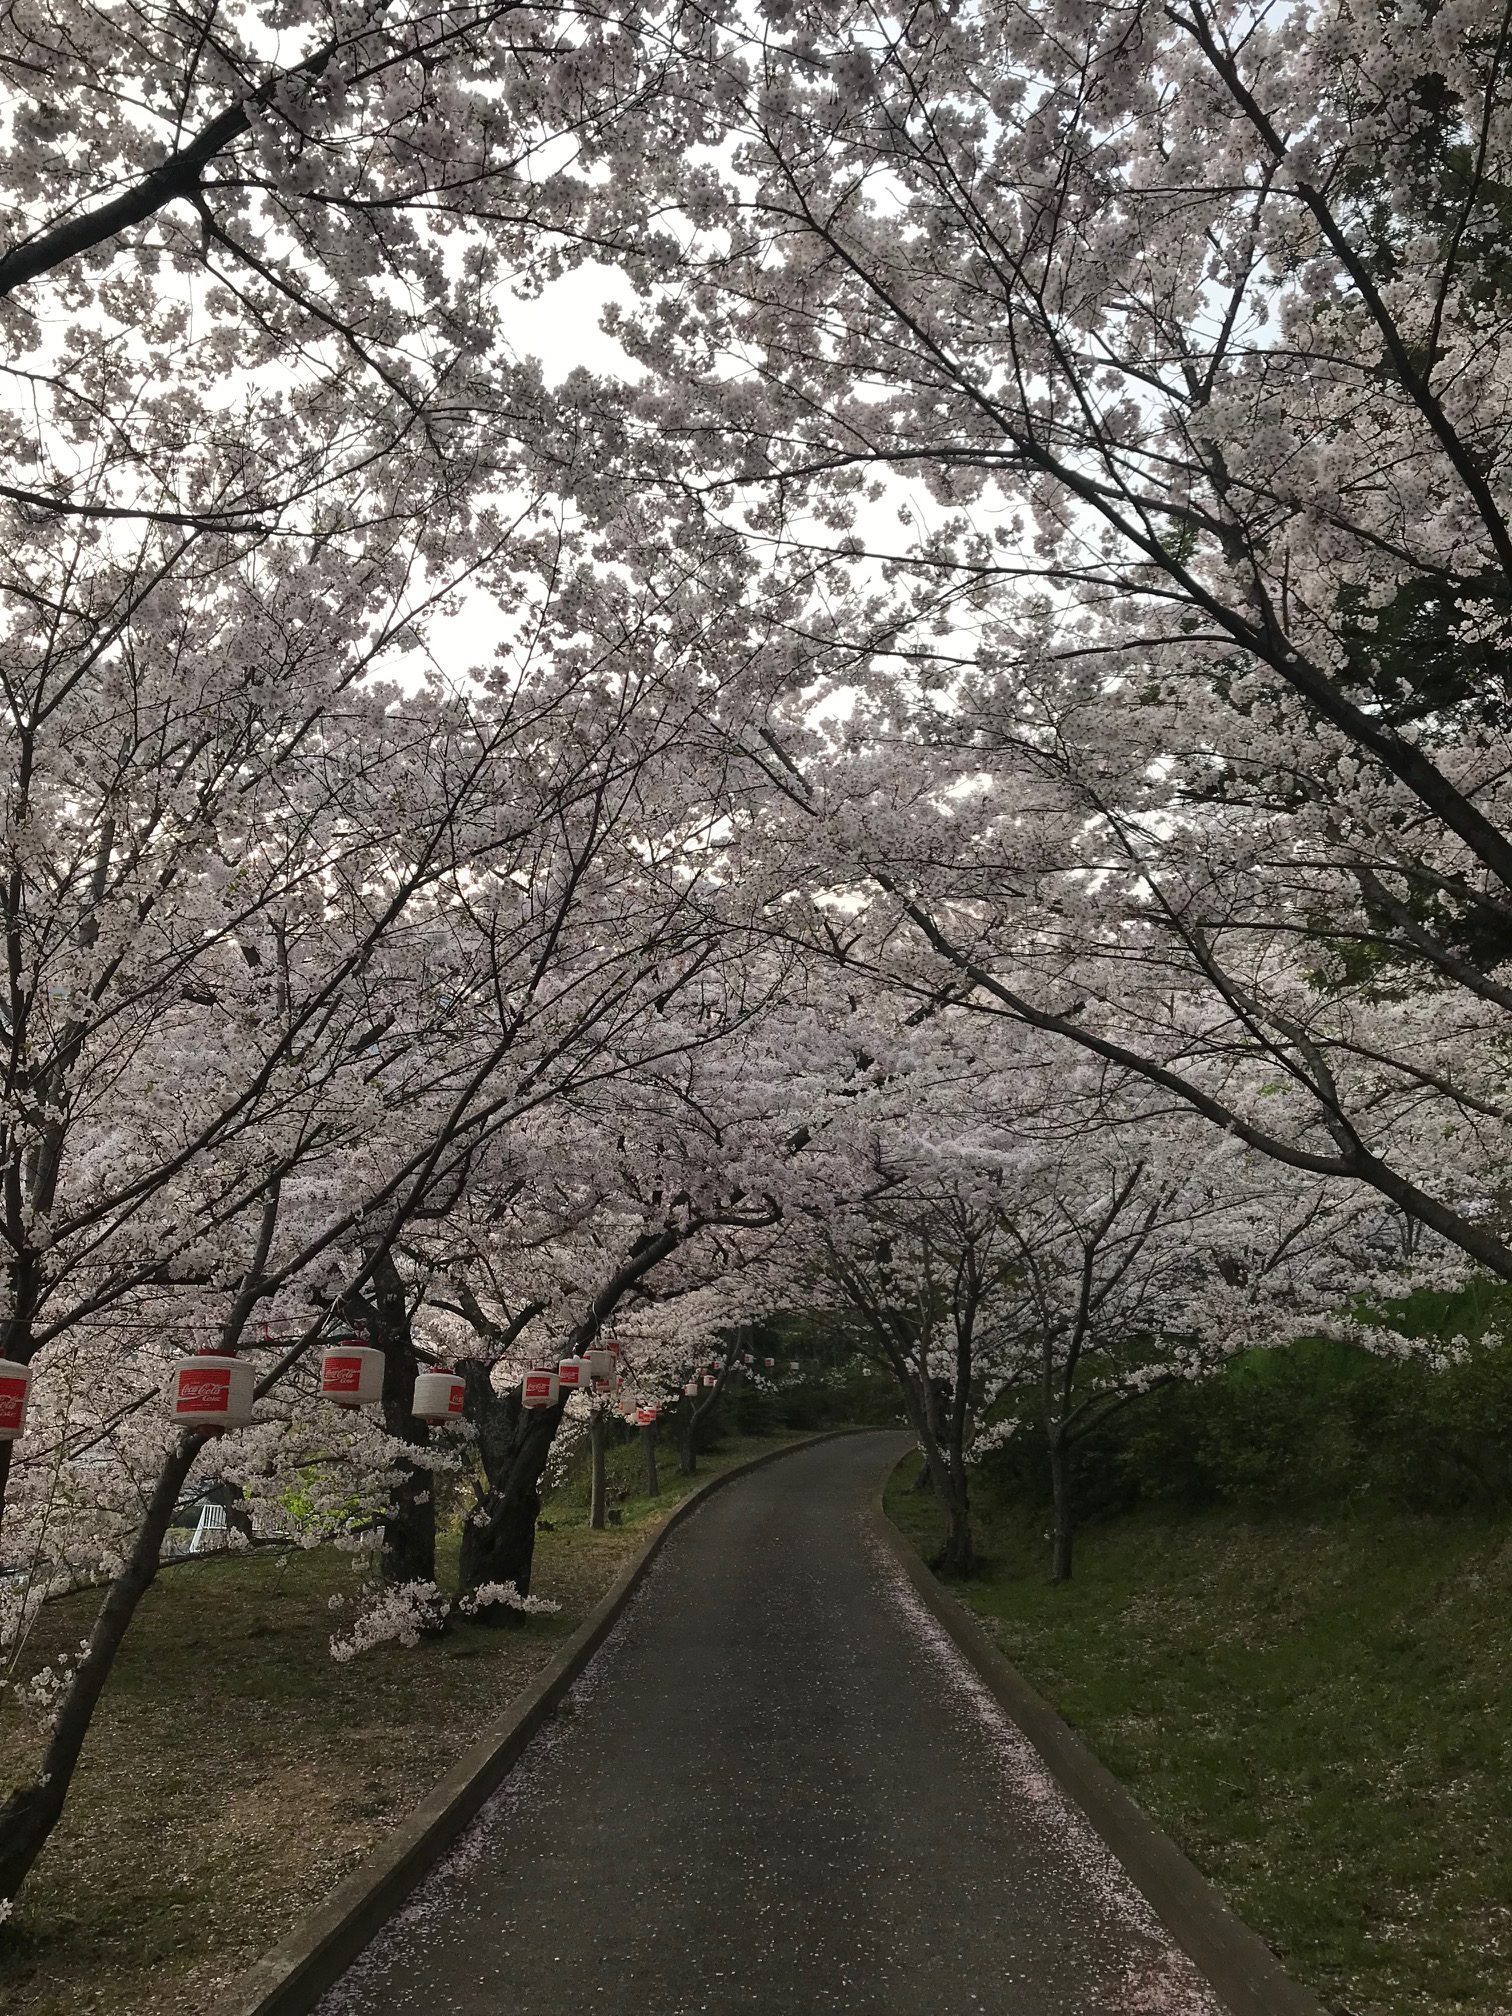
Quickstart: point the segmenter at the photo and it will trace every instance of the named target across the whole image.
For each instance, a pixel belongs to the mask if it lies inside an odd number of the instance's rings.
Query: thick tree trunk
[[[459,1579],[463,1596],[485,1583],[513,1583],[521,1596],[530,1593],[536,1526],[541,1507],[540,1485],[564,1406],[530,1410],[521,1407],[517,1387],[504,1397],[494,1394],[488,1369],[480,1365],[465,1365],[462,1372],[468,1388],[468,1418],[477,1426],[486,1487],[482,1499],[463,1526]],[[505,1625],[516,1614],[494,1604],[479,1611],[480,1620]]]
[[[466,1596],[484,1584],[512,1584],[521,1596],[530,1594],[536,1527],[541,1503],[538,1491],[522,1487],[504,1494],[488,1506],[479,1523],[470,1522],[464,1527],[459,1566],[460,1593]],[[478,1611],[478,1621],[506,1625],[515,1614],[495,1604]]]
[[[1070,1477],[1069,1451],[1063,1434],[1052,1431],[1049,1441],[1053,1518],[1053,1551],[1052,1582],[1063,1583],[1072,1579],[1073,1566],[1074,1529]]]
[[[658,1456],[657,1447],[658,1425],[653,1421],[643,1429],[647,1496],[655,1498],[659,1493]]]
[[[975,1572],[976,1560],[970,1517],[969,1488],[963,1451],[947,1445],[936,1432],[936,1413],[919,1381],[906,1379],[900,1372],[900,1382],[930,1479],[930,1486],[947,1518],[946,1536],[933,1564],[946,1574],[965,1577]]]
[[[429,1441],[430,1428],[413,1415],[414,1382],[419,1369],[402,1277],[391,1255],[385,1254],[374,1269],[369,1325],[373,1341],[385,1356],[381,1408],[385,1430],[398,1440],[420,1449]],[[381,1572],[386,1583],[400,1584],[418,1580],[436,1581],[434,1475],[426,1466],[399,1458],[400,1476],[382,1523]]]
[[[607,1496],[605,1459],[606,1453],[607,1417],[602,1408],[596,1405],[590,1417],[591,1484],[590,1511],[590,1527],[594,1530],[603,1530],[606,1524]]]
[[[934,1476],[934,1489],[947,1516],[947,1531],[937,1564],[945,1574],[965,1577],[975,1573],[976,1561],[970,1514],[969,1491],[964,1464],[952,1462],[943,1452]]]
[[[127,1561],[108,1588],[89,1638],[88,1646],[67,1687],[37,1778],[12,1792],[0,1809],[0,1899],[14,1900],[60,1817],[102,1692],[138,1606],[157,1575],[162,1543],[202,1438],[196,1436],[182,1441],[167,1459],[151,1495]]]
[[[685,1403],[685,1410],[680,1423],[678,1458],[680,1476],[689,1477],[696,1474],[697,1464],[695,1437],[698,1416],[696,1404],[690,1400]]]
[[[436,1528],[432,1472],[405,1463],[393,1493],[391,1508],[382,1521],[381,1573],[386,1583],[400,1584],[418,1580],[435,1582],[436,1572],[435,1547]]]

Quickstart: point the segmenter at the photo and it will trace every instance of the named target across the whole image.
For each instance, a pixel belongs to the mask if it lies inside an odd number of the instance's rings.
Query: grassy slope
[[[332,1549],[216,1560],[167,1569],[144,1604],[102,1709],[66,1816],[0,1942],[0,2007],[36,2016],[205,2016],[220,1986],[325,1894],[406,1812],[501,1710],[605,1591],[629,1553],[693,1484],[776,1443],[731,1438],[687,1481],[665,1462],[659,1498],[628,1497],[620,1526],[589,1533],[577,1489],[557,1494],[539,1544],[536,1591],[563,1603],[562,1614],[491,1629],[463,1624],[442,1640],[411,1650],[389,1645],[337,1666],[327,1644],[342,1621],[327,1599],[357,1586],[351,1558]],[[83,1594],[50,1605],[30,1647],[29,1671],[80,1640],[93,1606]],[[11,1702],[0,1707],[0,1785],[35,1753],[35,1730]],[[642,1474],[633,1448],[618,1452],[615,1470],[625,1484]]]
[[[1047,1542],[1020,1517],[998,1512],[981,1523],[993,1567],[962,1589],[1018,1666],[1057,1706],[1249,1921],[1339,2016],[1507,2016],[1512,2009],[1512,1685],[1512,1522],[1373,1515],[1252,1524],[1229,1517],[1123,1519],[1085,1534],[1074,1584],[1057,1590],[1045,1580]],[[938,1529],[931,1502],[900,1489],[889,1490],[888,1509],[927,1553]]]

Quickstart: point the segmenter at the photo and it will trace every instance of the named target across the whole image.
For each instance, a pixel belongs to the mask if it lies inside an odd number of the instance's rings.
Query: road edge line
[[[844,1427],[816,1433],[763,1452],[704,1481],[670,1510],[559,1653],[510,1702],[504,1713],[377,1847],[333,1889],[322,1905],[241,1972],[217,2004],[217,2016],[307,2016],[476,1816],[593,1657],[625,1609],[669,1535],[722,1487],[775,1461],[818,1444],[872,1429]]]
[[[1123,1867],[1131,1882],[1222,2004],[1228,2016],[1327,2016],[1323,2004],[1289,1975],[1266,1943],[1233,1911],[1174,1841],[1148,1817],[1129,1791],[1002,1653],[977,1617],[941,1583],[885,1509],[884,1495],[891,1471],[870,1506],[872,1531],[1002,1710],[1033,1747],[1055,1784],[1083,1815]]]

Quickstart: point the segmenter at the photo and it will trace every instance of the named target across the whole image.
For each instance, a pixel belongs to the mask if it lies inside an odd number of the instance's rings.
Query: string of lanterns
[[[256,1381],[251,1363],[235,1354],[210,1347],[178,1357],[171,1368],[168,1391],[172,1416],[180,1427],[215,1433],[245,1427],[252,1419]],[[620,1345],[606,1337],[579,1355],[526,1370],[520,1398],[526,1409],[548,1408],[576,1390],[607,1396],[618,1393],[623,1384]],[[385,1355],[359,1336],[327,1344],[321,1359],[319,1394],[341,1408],[356,1409],[376,1405],[382,1397]],[[416,1418],[435,1424],[456,1420],[465,1414],[465,1383],[458,1373],[440,1366],[422,1369],[416,1378],[411,1409]],[[33,1379],[32,1367],[0,1357],[0,1442],[12,1442],[24,1435]],[[659,1409],[625,1397],[619,1405],[624,1419],[649,1427],[658,1417]],[[710,1389],[720,1382],[718,1365],[703,1370],[702,1385]],[[696,1375],[683,1385],[683,1396],[695,1399],[700,1386]],[[749,1368],[756,1362],[746,1353],[740,1363]],[[769,1356],[762,1363],[769,1372],[776,1362]],[[797,1375],[801,1365],[794,1359],[788,1369]]]
[[[171,1411],[177,1424],[187,1428],[224,1432],[250,1423],[255,1395],[253,1369],[246,1360],[210,1349],[187,1355],[175,1361],[170,1378]],[[327,1344],[321,1356],[319,1395],[344,1409],[354,1410],[377,1405],[382,1398],[385,1354],[359,1336]],[[416,1377],[412,1400],[412,1414],[425,1422],[442,1423],[463,1417],[466,1387],[460,1375],[445,1367],[423,1368]]]

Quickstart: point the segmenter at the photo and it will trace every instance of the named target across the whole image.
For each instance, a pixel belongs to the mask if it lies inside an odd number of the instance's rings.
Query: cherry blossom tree
[[[1468,1262],[1430,1237],[1400,1238],[1400,1220],[1365,1186],[1320,1180],[1277,1164],[1152,1091],[1139,1074],[1068,1062],[1055,1040],[951,1009],[904,1024],[863,1087],[842,1084],[843,1117],[825,1134],[828,1204],[809,1213],[806,1242],[817,1295],[835,1309],[857,1343],[896,1378],[947,1525],[941,1564],[962,1575],[973,1567],[969,1471],[992,1447],[1036,1416],[1044,1439],[1054,1510],[1056,1580],[1070,1577],[1074,1529],[1073,1457],[1111,1417],[1158,1385],[1215,1371],[1234,1353],[1326,1329],[1392,1351],[1402,1340],[1362,1321],[1362,1310],[1419,1285],[1464,1281]]]
[[[1501,421],[1509,306],[1499,255],[1506,214],[1508,76],[1497,10],[1359,16],[1341,8],[1112,4],[1076,9],[1047,5],[867,15],[822,4],[724,18],[650,155],[686,230],[641,228],[617,197],[602,212],[645,301],[614,320],[647,375],[637,402],[662,439],[688,444],[690,490],[764,549],[823,555],[829,590],[803,633],[813,678],[835,697],[766,724],[796,808],[792,884],[865,895],[875,914],[855,957],[934,989],[954,973],[975,1009],[1027,1023],[1150,1081],[1261,1151],[1307,1173],[1362,1181],[1500,1275],[1512,1273],[1501,1198],[1508,891],[1504,666],[1509,533]],[[668,145],[676,119],[718,130],[727,153]]]
[[[296,1334],[263,1375],[273,1388],[318,1334],[328,1310],[371,1313],[388,1358],[387,1435],[367,1442],[392,1491],[382,1513],[390,1572],[419,1582],[430,1564],[432,1459],[406,1417],[416,1353],[408,1306],[394,1272],[395,1242],[418,1213],[451,1210],[492,1143],[552,1101],[659,1067],[752,1011],[764,984],[723,949],[691,895],[708,866],[684,844],[706,833],[710,812],[689,732],[708,706],[689,665],[719,641],[646,564],[640,579],[584,596],[581,571],[566,575],[551,604],[550,643],[494,683],[480,677],[463,698],[374,695],[344,745],[351,759],[320,820],[298,834],[297,869],[218,952],[228,972],[192,999],[216,1041],[195,1051],[204,1110],[175,1104],[160,1122],[172,1150],[148,1159],[153,1178],[129,1197],[131,1236],[148,1241],[99,1309],[149,1287],[181,1340],[189,1311],[231,1350],[261,1313]],[[112,1573],[88,1655],[69,1679],[37,1783],[16,1793],[0,1820],[10,1895],[55,1824],[101,1688],[156,1564],[161,1541],[204,1436],[170,1438],[154,1422],[137,1453],[138,1518],[94,1538]],[[81,1181],[100,1126],[135,1155],[159,1146],[150,1111],[139,1108],[187,1032],[159,997],[141,1010],[151,1040],[105,1073],[116,1106],[92,1105],[79,1129]],[[121,1336],[120,1317],[87,1327],[77,1306],[55,1334],[61,1379]],[[323,785],[337,775],[336,743],[322,720],[307,724],[299,745]],[[106,1441],[92,1420],[82,1438],[97,1452]],[[36,1505],[56,1515],[59,1495],[44,1490]],[[237,986],[256,1002],[236,1020]]]
[[[601,1521],[603,1409],[616,1395],[562,1392],[555,1405],[524,1407],[521,1382],[528,1367],[578,1356],[613,1335],[625,1397],[658,1405],[715,1355],[727,1370],[732,1350],[722,1335],[758,1294],[765,1237],[781,1215],[772,1196],[749,1183],[758,1159],[750,1101],[734,1098],[743,1082],[738,1062],[784,977],[780,967],[753,985],[750,947],[733,943],[725,952],[728,997],[716,1013],[713,967],[701,968],[699,1001],[678,1046],[667,1040],[664,1004],[662,1052],[625,1079],[575,1090],[474,1178],[466,1202],[412,1250],[430,1275],[431,1348],[458,1365],[466,1384],[468,1420],[476,1427],[481,1475],[462,1538],[461,1587],[508,1584],[528,1594],[543,1478],[562,1427],[585,1421],[597,1444],[595,1510]]]

